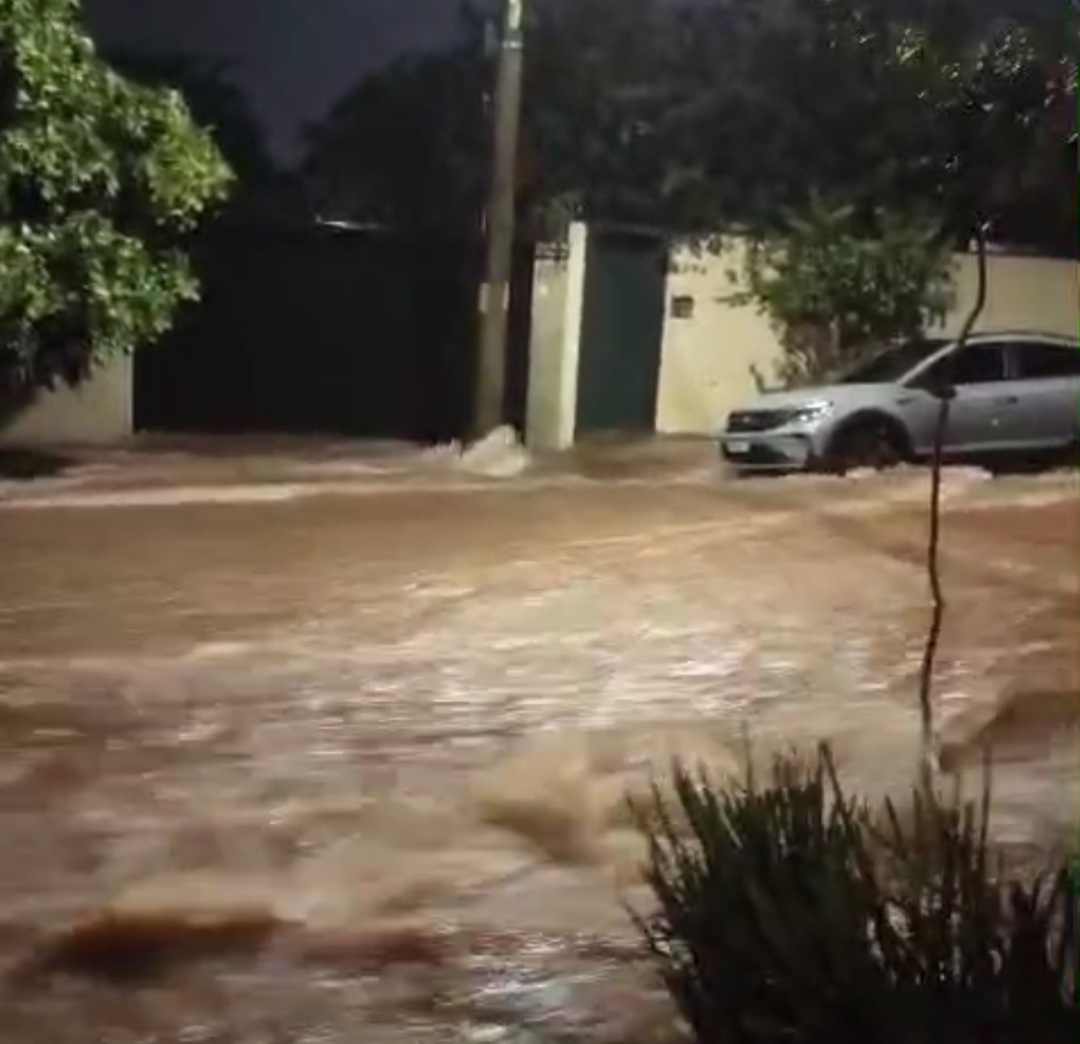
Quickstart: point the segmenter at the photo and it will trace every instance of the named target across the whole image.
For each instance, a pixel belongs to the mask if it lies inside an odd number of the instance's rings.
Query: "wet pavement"
[[[738,772],[747,733],[756,754],[830,738],[847,781],[870,796],[906,791],[918,765],[916,675],[928,614],[923,558],[926,476],[916,471],[859,480],[720,481],[705,450],[672,454],[602,452],[503,483],[455,473],[433,455],[324,456],[210,464],[199,455],[86,464],[78,474],[0,489],[0,831],[10,856],[0,861],[0,1042],[146,1042],[645,1041],[667,1039],[669,1016],[642,964],[622,903],[644,903],[638,876],[642,851],[622,801],[679,755]],[[995,744],[996,836],[1018,851],[1046,850],[1073,836],[1080,812],[1077,500],[1074,476],[987,480],[961,471],[946,480],[944,542],[948,615],[937,684],[945,766],[976,773],[983,741]]]

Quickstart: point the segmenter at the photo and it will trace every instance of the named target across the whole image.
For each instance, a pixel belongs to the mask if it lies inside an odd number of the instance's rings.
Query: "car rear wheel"
[[[856,470],[866,469],[880,471],[899,465],[908,457],[906,439],[895,423],[886,418],[867,418],[853,423],[837,433],[829,447],[823,468],[830,473],[843,475]]]

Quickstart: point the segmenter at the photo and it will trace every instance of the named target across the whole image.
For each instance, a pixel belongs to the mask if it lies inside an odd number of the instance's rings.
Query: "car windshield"
[[[837,383],[844,384],[862,384],[891,383],[899,380],[916,366],[949,344],[947,339],[916,339],[883,351],[845,373]]]

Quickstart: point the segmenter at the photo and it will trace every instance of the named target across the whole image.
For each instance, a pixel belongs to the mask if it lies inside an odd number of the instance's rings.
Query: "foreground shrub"
[[[647,826],[651,850],[646,877],[658,903],[656,914],[638,921],[665,983],[696,1040],[710,1044],[763,1044],[769,1042],[920,1044],[1053,1044],[1080,1041],[1077,989],[1077,897],[1066,865],[1031,882],[1006,881],[987,844],[988,793],[980,803],[949,802],[917,791],[904,822],[890,804],[878,818],[843,793],[826,750],[814,764],[778,758],[766,787],[749,780],[723,788],[676,765],[674,797],[666,802],[656,790]]]

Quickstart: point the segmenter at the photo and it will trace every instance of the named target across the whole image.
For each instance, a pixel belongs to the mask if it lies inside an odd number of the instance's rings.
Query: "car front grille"
[[[731,433],[760,432],[768,431],[781,426],[786,422],[787,416],[786,412],[777,410],[767,411],[748,411],[734,412],[728,416],[727,431]]]

